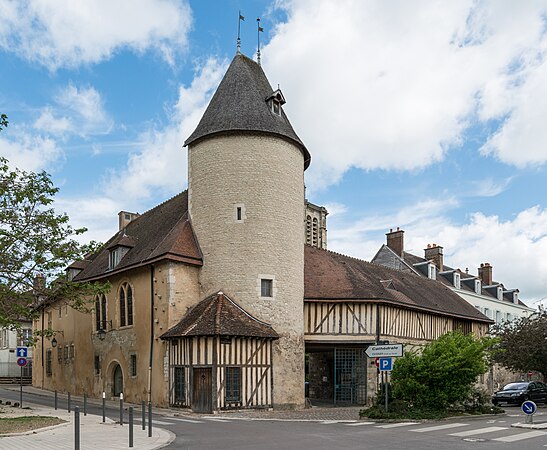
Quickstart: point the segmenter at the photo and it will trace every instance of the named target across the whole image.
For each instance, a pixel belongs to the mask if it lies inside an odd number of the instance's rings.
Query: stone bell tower
[[[188,147],[188,177],[189,211],[193,227],[203,255],[200,283],[203,297],[222,289],[231,296],[246,310],[257,318],[271,324],[281,338],[273,343],[273,400],[276,407],[301,407],[304,403],[304,334],[303,315],[304,275],[304,172],[310,162],[310,154],[294,131],[283,110],[285,99],[280,89],[273,90],[261,67],[251,59],[238,53],[234,58],[196,129],[184,144]]]

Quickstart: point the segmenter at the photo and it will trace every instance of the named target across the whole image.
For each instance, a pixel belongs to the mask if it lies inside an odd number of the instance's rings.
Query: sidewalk
[[[30,407],[33,415],[38,415],[58,417],[68,422],[59,425],[21,435],[0,436],[0,449],[21,450],[37,449],[44,450],[53,450],[74,449],[75,430],[74,425],[74,412],[69,412],[26,402],[23,406]],[[123,427],[107,418],[105,423],[101,423],[103,417],[89,414],[84,416],[80,406],[80,450],[94,449],[109,450],[117,450],[129,448],[129,425],[125,422]],[[152,427],[152,437],[148,437],[148,429],[143,430],[140,423],[133,426],[134,438],[134,449],[150,450],[162,448],[171,442],[175,437],[171,432],[157,427]]]

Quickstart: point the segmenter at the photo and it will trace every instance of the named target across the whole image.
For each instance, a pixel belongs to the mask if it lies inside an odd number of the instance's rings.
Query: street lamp
[[[51,342],[51,345],[54,349],[57,345],[57,341],[55,337],[54,336]]]

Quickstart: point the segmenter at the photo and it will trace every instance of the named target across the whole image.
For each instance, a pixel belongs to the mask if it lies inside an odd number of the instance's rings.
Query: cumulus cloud
[[[130,155],[126,166],[121,170],[112,171],[107,190],[127,199],[140,199],[149,197],[153,191],[170,192],[181,190],[185,183],[187,170],[187,159],[186,150],[182,146],[184,141],[196,127],[208,103],[211,96],[218,85],[227,67],[227,61],[209,58],[196,69],[195,75],[190,85],[180,87],[178,102],[171,109],[170,121],[167,126],[160,129],[151,129],[141,134],[138,145],[138,150]]]
[[[452,207],[458,206],[456,201],[448,205],[442,201],[428,200],[420,205],[403,208],[397,211],[350,222],[330,223],[328,241],[330,249],[370,260],[385,241],[384,235],[392,225],[399,225],[405,232],[405,250],[422,257],[424,248],[429,244],[435,243],[444,247],[445,264],[462,269],[469,268],[470,274],[477,275],[477,269],[481,263],[488,262],[493,266],[494,280],[503,283],[506,288],[519,288],[521,297],[531,305],[536,300],[546,296],[547,290],[547,261],[545,256],[547,248],[547,209],[537,206],[522,210],[511,219],[503,220],[496,215],[488,215],[481,213],[471,214],[463,224],[456,224],[446,216]]]
[[[23,170],[30,171],[38,171],[52,168],[54,163],[64,156],[62,149],[58,147],[56,141],[47,137],[38,136],[13,128],[14,132],[9,133],[10,137],[15,134],[16,138],[6,137],[0,136],[0,155],[8,159],[11,167],[17,167]]]
[[[82,64],[96,63],[110,58],[115,52],[126,48],[139,53],[152,49],[158,51],[168,63],[173,63],[176,54],[187,47],[187,34],[191,27],[192,19],[191,11],[186,1],[168,0],[140,0],[137,4],[130,0],[119,0],[114,2],[107,0],[24,0],[18,1],[0,0],[0,10],[2,14],[0,25],[0,48],[14,53],[27,60],[40,63],[51,70],[55,70],[60,67],[76,67]]]
[[[338,181],[348,168],[403,170],[419,169],[442,159],[450,147],[461,145],[463,132],[478,119],[483,121],[508,117],[487,147],[509,163],[547,160],[547,150],[541,147],[547,129],[541,126],[546,106],[536,88],[547,89],[541,59],[547,43],[543,18],[547,7],[539,2],[516,3],[508,1],[414,2],[378,2],[302,0],[279,2],[288,18],[273,30],[273,37],[263,52],[263,63],[272,83],[280,83],[287,99],[285,107],[296,129],[312,153],[312,164],[307,180],[312,191]],[[521,127],[526,122],[530,125],[526,130]]]
[[[108,134],[111,130],[113,126],[113,122],[107,113],[104,108],[104,102],[99,92],[93,87],[79,87],[69,84],[56,95],[54,99],[56,105],[43,108],[38,118],[34,124],[34,128],[42,132],[62,137],[71,134],[75,134],[81,137],[85,137],[92,135]]]

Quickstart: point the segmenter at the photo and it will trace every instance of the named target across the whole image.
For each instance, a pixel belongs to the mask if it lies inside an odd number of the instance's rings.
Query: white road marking
[[[349,423],[353,423],[356,421],[354,420],[326,420],[319,423],[324,424],[331,424],[344,423],[348,424]]]
[[[359,426],[375,424],[377,422],[358,422],[356,423],[351,423],[345,424],[348,426]]]
[[[451,423],[453,424],[448,424],[436,426],[410,430],[410,431],[417,432],[427,432],[441,430],[452,428],[454,428],[464,426],[468,426],[468,424],[462,423]]]
[[[152,421],[154,425],[174,425],[174,423],[172,422],[166,422],[158,420],[153,419],[153,421]],[[142,423],[142,421],[140,420],[135,420],[136,423]],[[147,420],[146,423],[148,423]]]
[[[205,418],[206,420],[216,422],[230,422],[230,420],[217,418]]]
[[[532,432],[528,432],[499,438],[492,439],[493,441],[506,442],[513,442],[526,439],[542,436],[547,436],[547,432],[537,431],[530,431]]]
[[[203,423],[202,421],[196,420],[187,419],[171,417],[169,420],[173,420],[182,422],[193,423]]]
[[[401,423],[396,423],[385,425],[376,426],[379,428],[392,428],[406,426],[413,425],[417,425],[420,423],[414,422],[405,422]]]
[[[450,434],[450,436],[454,436],[461,437],[470,436],[478,434],[488,433],[508,429],[507,427],[500,427],[492,426],[494,427],[489,427],[466,431],[455,433]]]

